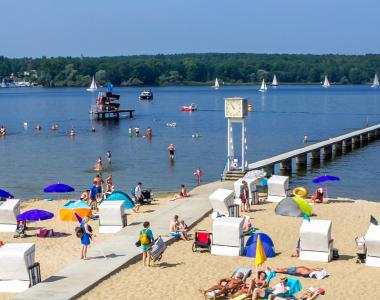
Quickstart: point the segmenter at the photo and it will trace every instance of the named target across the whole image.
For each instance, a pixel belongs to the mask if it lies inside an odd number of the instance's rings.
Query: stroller
[[[142,193],[141,191],[143,198],[143,204],[151,204],[152,200],[153,200],[152,195],[150,190],[142,190]]]
[[[25,238],[26,236],[25,229],[26,231],[26,221],[22,220],[18,220],[20,221],[17,221],[16,234],[15,233],[14,238]]]
[[[200,231],[195,231],[195,240],[192,247],[192,251],[195,252],[199,250],[200,249],[207,249],[210,253],[211,249],[212,237],[212,233],[202,230],[198,230]]]
[[[357,237],[355,238],[356,244],[356,248],[357,258],[356,263],[365,263],[366,257],[366,248],[365,241],[364,237]]]
[[[160,261],[162,257],[162,255],[166,249],[167,247],[160,235],[153,243],[149,250],[149,254],[153,262],[158,261]]]

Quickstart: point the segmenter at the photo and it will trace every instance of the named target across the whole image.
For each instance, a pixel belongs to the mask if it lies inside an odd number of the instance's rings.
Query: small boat
[[[197,108],[196,104],[193,103],[189,106],[183,106],[179,109],[182,111],[189,112],[196,111],[197,109]]]
[[[275,88],[278,86],[278,83],[276,75],[274,74],[273,80],[271,86]]]
[[[2,88],[8,88],[9,87],[5,81],[4,77],[2,80],[2,82],[0,86]]]
[[[331,87],[330,86],[330,84],[326,75],[325,76],[324,82],[322,86],[322,87],[327,88]]]
[[[152,89],[149,89],[142,91],[139,96],[139,100],[153,100],[153,94],[151,90]]]
[[[267,86],[264,79],[263,78],[261,86],[259,90],[261,92],[267,92]]]
[[[379,80],[377,74],[376,72],[373,83],[371,86],[373,88],[378,88],[380,87],[379,82]]]
[[[90,87],[85,90],[92,92],[97,90],[97,86],[95,81],[95,77],[93,75],[92,81]]]
[[[217,78],[216,77],[215,82],[213,86],[212,85],[213,89],[218,90],[220,87],[219,83]]]

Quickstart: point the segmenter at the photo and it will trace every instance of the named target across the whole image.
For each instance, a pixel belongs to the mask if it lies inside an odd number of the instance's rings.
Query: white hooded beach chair
[[[20,200],[18,199],[8,199],[4,202],[0,202],[0,232],[15,232],[15,231],[17,227],[17,217],[20,213]]]
[[[229,207],[234,205],[234,193],[232,190],[219,188],[209,196],[209,199],[214,212],[216,212],[221,215],[228,216],[229,216]]]
[[[255,184],[256,178],[241,178],[234,182],[235,204],[239,204],[240,206],[241,202],[240,197],[243,186],[242,181],[243,183],[243,180],[247,182],[249,190],[249,199],[252,204],[253,197],[255,197],[256,189],[256,182]]]
[[[367,250],[366,260],[366,264],[367,266],[380,267],[380,225],[378,225],[370,224],[370,226],[365,236],[365,243]]]
[[[331,237],[332,222],[329,220],[309,220],[311,221],[304,220],[301,226],[300,231],[300,251],[299,258],[303,260],[325,262],[331,261],[333,252],[333,240]]]
[[[217,255],[232,256],[240,256],[244,245],[243,228],[244,220],[243,218],[229,217],[220,217],[213,220],[212,239],[211,254]]]
[[[103,201],[99,206],[100,223],[99,230],[100,233],[115,233],[119,231],[124,227],[126,222],[124,210],[124,201],[116,201]]]
[[[272,202],[279,202],[284,198],[285,198],[290,195],[289,182],[289,178],[290,177],[286,176],[273,175],[273,176],[269,178],[267,182],[268,186],[268,194],[267,201]]]

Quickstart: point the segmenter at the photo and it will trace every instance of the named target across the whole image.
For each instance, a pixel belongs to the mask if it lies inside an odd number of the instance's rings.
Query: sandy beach
[[[14,233],[0,233],[0,240],[6,243],[35,243],[36,251],[36,256],[35,260],[41,264],[41,276],[43,280],[57,272],[75,260],[80,259],[80,241],[75,235],[75,228],[79,224],[75,222],[61,222],[59,219],[59,209],[69,200],[63,200],[46,201],[40,200],[30,200],[21,203],[21,212],[33,209],[42,209],[54,213],[55,217],[52,219],[40,222],[30,223],[26,232],[29,237],[23,238],[14,238]],[[127,218],[129,223],[133,222],[137,217],[154,211],[159,207],[168,203],[172,196],[166,194],[155,198],[151,205],[143,205],[138,214],[128,209]],[[40,238],[35,236],[40,227],[52,229],[56,232],[65,234],[64,236],[47,238]],[[94,243],[89,246],[94,247],[98,243],[110,237],[112,234],[98,234],[99,221],[93,220],[90,224],[97,236]],[[12,295],[10,294],[0,293],[0,300],[9,299]]]
[[[320,204],[313,207],[318,219],[329,219],[333,221],[332,234],[334,241],[334,247],[339,249],[340,259],[327,263],[309,262],[290,257],[296,245],[302,218],[297,218],[277,216],[274,212],[275,204],[267,203],[256,206],[250,214],[255,227],[271,236],[275,244],[277,255],[267,261],[264,267],[289,267],[294,266],[323,267],[330,273],[329,277],[322,280],[299,278],[303,286],[303,291],[310,287],[321,287],[326,290],[326,294],[318,299],[377,299],[380,290],[372,280],[380,277],[380,269],[368,267],[363,264],[356,264],[356,250],[355,237],[364,235],[368,229],[370,215],[375,213],[380,208],[380,203],[340,199],[327,204]],[[216,283],[219,279],[230,276],[237,266],[254,268],[253,259],[244,257],[234,257],[214,256],[208,253],[193,253],[191,249],[192,242],[178,241],[168,247],[161,262],[149,268],[138,263],[127,266],[119,272],[102,282],[96,287],[81,297],[82,300],[89,299],[147,299],[151,298],[174,299],[204,299],[198,289],[208,287]],[[211,230],[211,218],[207,217],[197,225],[195,229],[202,229]],[[278,276],[270,283],[274,284],[279,281]]]

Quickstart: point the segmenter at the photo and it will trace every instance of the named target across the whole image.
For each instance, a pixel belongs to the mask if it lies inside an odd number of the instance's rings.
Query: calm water
[[[82,89],[0,89],[0,125],[4,124],[8,130],[8,136],[0,139],[0,187],[9,191],[19,198],[46,197],[42,192],[44,186],[58,181],[73,185],[78,192],[88,187],[95,174],[92,170],[98,156],[102,156],[104,162],[106,150],[111,150],[113,155],[113,166],[105,174],[111,173],[117,188],[127,191],[139,180],[146,186],[156,191],[175,191],[182,182],[191,187],[195,182],[193,172],[199,165],[202,169],[204,182],[218,180],[223,169],[226,155],[226,120],[224,116],[224,97],[235,96],[247,97],[254,106],[254,112],[249,113],[247,120],[248,142],[248,157],[251,162],[302,146],[303,135],[307,134],[311,143],[364,127],[367,121],[371,124],[380,123],[380,89],[375,90],[365,86],[340,86],[324,89],[318,86],[282,86],[263,95],[257,92],[258,86],[246,87],[224,87],[216,92],[207,87],[189,87],[155,88],[153,102],[139,102],[137,98],[140,88],[115,88],[114,93],[120,94],[122,108],[136,108],[135,118],[104,122],[90,121],[88,112],[96,94],[89,93]],[[310,179],[325,173],[341,177],[341,182],[329,184],[329,195],[380,200],[378,182],[380,175],[380,141],[363,148],[301,175],[294,174],[292,186],[303,184],[315,189]],[[153,140],[128,136],[128,127],[140,127],[142,134],[150,126],[153,130]],[[192,113],[179,112],[179,106],[196,102],[200,111]],[[167,147],[172,142],[177,148],[175,161],[171,163],[168,158]],[[54,122],[60,125],[58,132],[52,132],[48,129]],[[73,125],[78,134],[72,139],[67,134]],[[41,132],[35,132],[33,128],[37,122],[44,126]],[[177,128],[167,128],[166,123],[177,122]],[[192,135],[197,129],[202,137],[194,140]],[[90,133],[91,125],[96,127],[96,133]],[[26,130],[23,125],[25,121],[30,125]]]

